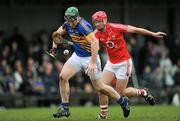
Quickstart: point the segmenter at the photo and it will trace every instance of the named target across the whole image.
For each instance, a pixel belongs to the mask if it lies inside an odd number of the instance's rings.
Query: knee
[[[95,89],[99,92],[103,91],[102,90],[102,89],[98,87],[98,88]]]
[[[63,75],[65,74],[60,74],[59,77],[59,81],[62,82],[67,82],[68,80],[67,76]]]
[[[105,89],[103,86],[97,86],[96,89],[99,93],[103,93]]]

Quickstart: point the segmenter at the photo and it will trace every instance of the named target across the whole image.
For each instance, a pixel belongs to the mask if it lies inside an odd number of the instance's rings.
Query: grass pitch
[[[52,115],[52,113],[56,111],[56,108],[26,108],[14,109],[10,109],[0,110],[0,121],[95,121],[98,119],[94,119],[99,112],[99,107],[70,107],[71,112],[71,116],[68,118],[64,118],[54,119]],[[109,109],[109,118],[103,121],[180,121],[180,106],[151,106],[133,106],[132,104],[131,108],[131,112],[129,117],[125,119],[122,114],[122,111],[119,106],[110,106]]]

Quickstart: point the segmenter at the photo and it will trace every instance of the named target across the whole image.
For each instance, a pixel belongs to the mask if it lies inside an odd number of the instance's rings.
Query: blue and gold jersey
[[[67,23],[69,22],[65,22],[63,25],[63,28],[70,36],[72,40],[71,40],[73,43],[74,50],[77,55],[81,57],[86,57],[91,56],[91,47],[86,38],[92,31],[93,33],[93,29],[92,27],[87,21],[82,18],[81,17],[81,21],[77,24],[75,28],[69,27],[71,26]]]

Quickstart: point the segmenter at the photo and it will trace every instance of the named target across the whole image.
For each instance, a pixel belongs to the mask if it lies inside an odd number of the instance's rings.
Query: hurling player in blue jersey
[[[63,117],[69,117],[70,113],[69,108],[69,98],[70,92],[69,79],[79,71],[82,69],[88,74],[95,89],[99,92],[109,96],[116,100],[120,105],[123,111],[124,117],[128,117],[130,110],[128,103],[128,99],[125,97],[121,96],[111,87],[106,85],[100,81],[101,71],[101,65],[98,53],[99,48],[99,44],[95,37],[94,36],[93,30],[90,24],[85,20],[81,17],[79,15],[78,9],[75,7],[69,7],[65,12],[64,20],[65,19],[66,20],[64,24],[63,25],[59,27],[59,29],[52,34],[53,42],[52,49],[48,51],[51,56],[55,56],[58,44],[60,44],[62,40],[62,35],[66,32],[70,35],[71,39],[72,43],[73,41],[74,52],[64,65],[61,72],[59,76],[59,83],[61,98],[61,104],[57,112],[52,115],[56,118]]]

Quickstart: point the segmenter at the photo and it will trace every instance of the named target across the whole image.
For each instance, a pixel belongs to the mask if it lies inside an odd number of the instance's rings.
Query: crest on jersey
[[[111,41],[108,41],[104,44],[106,44],[107,48],[117,48],[117,45],[115,43]]]

